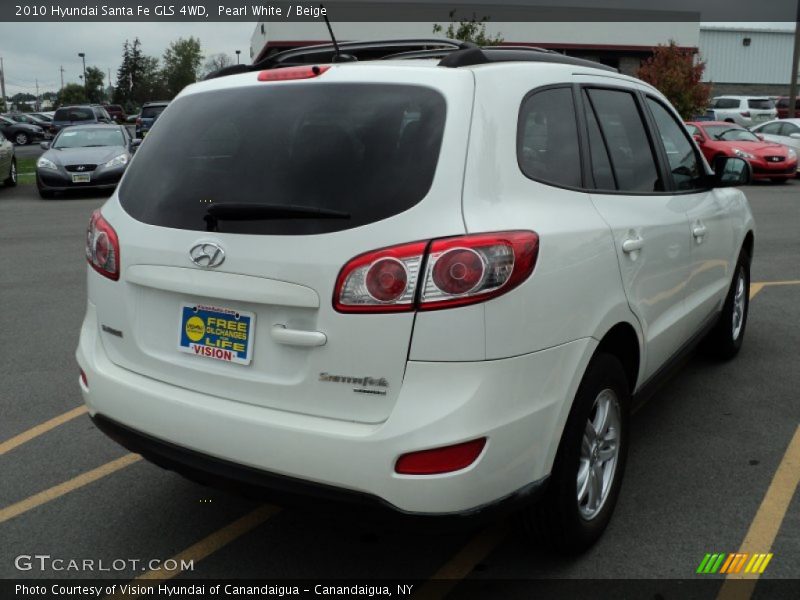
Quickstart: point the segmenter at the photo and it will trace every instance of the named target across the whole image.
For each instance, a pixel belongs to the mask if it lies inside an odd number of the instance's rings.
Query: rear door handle
[[[694,238],[700,238],[704,237],[707,232],[707,228],[702,224],[698,223],[693,226],[692,231]]]
[[[276,342],[281,344],[305,347],[313,347],[325,345],[327,341],[327,337],[324,333],[316,331],[289,329],[284,325],[280,324],[274,324],[271,330],[271,336]]]
[[[623,252],[628,253],[632,253],[638,251],[642,249],[644,245],[644,239],[640,236],[638,236],[633,238],[629,238],[623,241],[622,246]]]

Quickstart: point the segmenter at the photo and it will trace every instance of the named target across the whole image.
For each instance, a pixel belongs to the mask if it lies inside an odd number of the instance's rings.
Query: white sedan
[[[750,129],[756,134],[761,136],[766,140],[777,142],[792,148],[796,151],[800,153],[800,118],[792,119],[780,119],[771,121]],[[800,166],[797,171],[800,173]]]

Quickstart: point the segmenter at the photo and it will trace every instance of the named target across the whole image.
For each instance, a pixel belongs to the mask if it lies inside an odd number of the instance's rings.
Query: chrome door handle
[[[271,337],[278,343],[286,345],[290,345],[306,347],[313,347],[325,345],[327,341],[327,337],[323,332],[289,329],[284,325],[278,324],[274,324],[271,330]]]
[[[623,241],[622,246],[623,252],[627,253],[631,253],[642,249],[644,245],[644,239],[639,236],[634,238],[629,238]]]
[[[707,229],[704,225],[700,224],[695,224],[692,229],[693,236],[696,238],[702,238],[707,233]]]

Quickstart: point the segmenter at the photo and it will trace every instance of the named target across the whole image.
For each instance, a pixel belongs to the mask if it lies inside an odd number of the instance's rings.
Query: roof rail
[[[489,46],[480,48],[476,47],[452,52],[439,62],[439,66],[454,68],[467,66],[505,62],[536,62],[566,64],[603,70],[618,73],[618,69],[594,61],[563,55],[557,52],[537,48],[519,47]]]
[[[341,56],[342,61],[365,60],[440,58],[439,66],[455,68],[466,66],[499,62],[525,61],[569,64],[618,72],[618,70],[596,62],[568,56],[543,48],[523,46],[491,46],[479,47],[473,43],[444,38],[390,40],[342,42],[338,44],[340,53],[333,44],[307,46],[278,52],[251,65],[235,65],[224,68],[207,75],[205,80],[252,71],[313,64],[337,62],[337,57]],[[347,57],[341,55],[346,51]]]

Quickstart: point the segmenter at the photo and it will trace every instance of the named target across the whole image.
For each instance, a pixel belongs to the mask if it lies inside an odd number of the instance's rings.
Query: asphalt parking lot
[[[632,444],[622,495],[610,527],[599,543],[580,559],[560,558],[526,538],[512,521],[495,526],[441,530],[420,524],[398,526],[336,507],[284,508],[202,487],[136,458],[95,429],[82,409],[74,353],[85,305],[84,231],[91,212],[106,200],[101,196],[41,201],[32,185],[0,190],[0,243],[4,265],[0,269],[0,377],[0,578],[111,577],[130,579],[147,574],[141,565],[112,572],[55,571],[51,568],[18,570],[16,556],[28,555],[105,560],[193,559],[193,569],[167,575],[183,578],[415,579],[418,597],[532,597],[550,579],[641,579],[649,581],[647,598],[690,598],[670,589],[667,581],[706,578],[708,597],[715,597],[724,579],[719,575],[695,575],[705,553],[748,551],[774,554],[753,595],[767,599],[770,580],[796,578],[800,572],[800,500],[796,491],[800,460],[800,370],[797,365],[800,329],[800,179],[783,185],[754,185],[747,188],[757,225],[750,314],[743,352],[731,363],[717,363],[695,354],[633,417]],[[498,580],[514,581],[514,588],[498,594]],[[439,587],[425,587],[424,580],[445,580]]]

